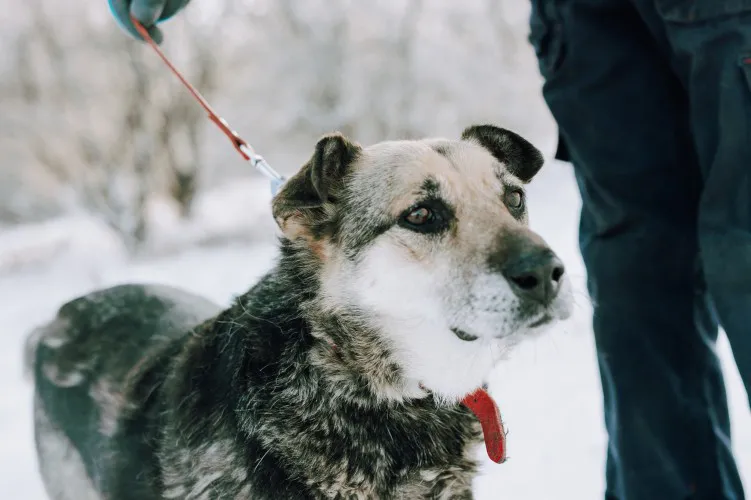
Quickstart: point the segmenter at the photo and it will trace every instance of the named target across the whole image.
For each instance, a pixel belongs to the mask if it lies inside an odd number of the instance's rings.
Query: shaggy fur
[[[277,265],[226,310],[184,291],[153,285],[124,285],[94,292],[64,304],[54,320],[31,333],[27,353],[35,381],[35,429],[40,468],[50,498],[57,500],[404,498],[472,498],[472,482],[477,466],[472,455],[482,436],[476,417],[458,401],[483,383],[490,370],[510,347],[554,320],[568,317],[571,301],[562,266],[541,239],[527,228],[522,188],[543,165],[539,152],[521,137],[493,126],[467,128],[461,141],[435,140],[389,142],[363,148],[336,134],[322,138],[310,160],[274,199],[273,213],[283,233]],[[434,216],[430,225],[412,223],[428,210]]]

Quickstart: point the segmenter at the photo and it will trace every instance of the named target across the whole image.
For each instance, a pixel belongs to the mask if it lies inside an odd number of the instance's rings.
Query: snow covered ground
[[[36,471],[31,422],[31,391],[22,374],[22,342],[29,329],[52,316],[61,302],[94,288],[129,281],[158,282],[181,286],[224,304],[249,287],[269,266],[276,250],[266,207],[268,191],[247,185],[235,189],[235,195],[220,197],[226,203],[243,197],[256,211],[232,210],[234,218],[242,217],[251,238],[243,242],[210,247],[190,247],[176,255],[127,263],[117,251],[117,246],[96,224],[78,218],[16,231],[0,231],[0,331],[4,342],[0,361],[0,498],[17,500],[44,500],[44,494]],[[509,462],[500,466],[487,461],[476,484],[477,499],[548,500],[581,500],[602,498],[602,474],[605,437],[601,419],[601,402],[589,320],[590,310],[584,290],[584,273],[576,245],[579,199],[569,166],[551,161],[530,187],[531,223],[559,253],[576,281],[578,307],[574,318],[546,337],[524,345],[496,370],[490,386],[509,430]],[[719,347],[727,368],[737,455],[746,479],[751,479],[751,424],[743,389],[723,337]],[[227,214],[221,217],[222,226],[233,226]]]

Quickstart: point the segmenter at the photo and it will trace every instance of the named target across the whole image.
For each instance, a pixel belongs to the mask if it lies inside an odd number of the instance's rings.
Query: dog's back
[[[159,411],[150,398],[164,377],[171,354],[182,345],[181,340],[194,326],[220,311],[218,306],[199,297],[165,286],[139,285],[121,285],[92,293],[69,302],[61,307],[55,319],[34,331],[27,342],[27,361],[35,382],[35,435],[41,473],[49,496],[55,500],[97,500],[108,497],[148,499],[153,497],[155,420]],[[117,477],[108,477],[105,471],[118,471]]]

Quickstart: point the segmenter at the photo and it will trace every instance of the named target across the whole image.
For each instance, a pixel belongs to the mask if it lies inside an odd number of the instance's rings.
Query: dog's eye
[[[399,219],[398,224],[403,227],[410,230],[421,233],[439,233],[447,228],[453,213],[451,209],[441,201],[430,200],[421,203],[410,208],[403,213]]]
[[[523,207],[524,201],[524,197],[523,192],[519,189],[511,189],[506,192],[504,196],[504,200],[507,206],[514,209],[519,209]]]
[[[405,219],[408,223],[416,226],[420,226],[430,222],[435,216],[433,212],[429,209],[425,207],[419,207],[414,209],[405,215]]]

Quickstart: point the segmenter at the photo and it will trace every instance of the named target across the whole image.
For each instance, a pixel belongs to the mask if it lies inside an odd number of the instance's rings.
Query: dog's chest
[[[468,463],[463,466],[454,466],[427,468],[407,473],[390,488],[388,488],[388,494],[384,492],[384,484],[371,481],[366,481],[362,478],[341,476],[323,484],[319,483],[317,489],[320,494],[320,498],[331,499],[338,499],[343,498],[355,500],[366,500],[385,497],[401,500],[432,499],[440,500],[447,499],[472,499],[472,481],[474,474],[474,468],[473,464]]]
[[[302,498],[364,500],[379,498],[391,498],[400,500],[443,499],[472,499],[472,481],[474,474],[474,464],[468,462],[462,466],[450,466],[438,468],[427,468],[407,473],[395,481],[378,481],[361,474],[350,475],[343,473],[327,478],[320,477],[308,482],[307,491],[294,492]],[[252,472],[232,466],[203,462],[203,467],[194,467],[200,460],[185,458],[193,462],[192,473],[168,469],[163,477],[163,498],[168,499],[196,499],[211,498],[215,494],[219,498],[233,498],[237,500],[253,500],[277,498],[277,493],[283,488],[281,484],[269,487],[265,480],[260,481]]]
[[[464,411],[437,410],[433,417],[419,413],[409,419],[420,423],[419,429],[409,425],[401,425],[396,421],[369,421],[361,411],[358,423],[361,428],[368,428],[374,433],[370,436],[365,432],[342,432],[339,439],[315,440],[315,427],[308,429],[310,441],[305,442],[295,441],[295,446],[286,446],[285,455],[291,458],[291,462],[302,466],[301,475],[307,478],[306,484],[310,491],[316,492],[315,497],[329,499],[364,499],[383,498],[412,499],[471,498],[471,488],[477,465],[472,452],[480,441],[481,433],[478,422]]]
[[[264,452],[255,460],[248,461],[237,444],[228,439],[215,439],[202,446],[174,449],[167,456],[163,456],[162,473],[163,497],[167,499],[182,499],[223,498],[233,498],[237,500],[254,500],[284,498],[357,499],[391,498],[404,500],[433,499],[472,499],[472,481],[476,471],[476,462],[469,457],[469,447],[461,454],[442,457],[443,464],[424,467],[407,466],[398,470],[388,466],[395,459],[386,455],[365,463],[348,460],[334,460],[308,455],[306,461],[296,456],[294,462],[299,466],[288,469],[275,460],[276,453]],[[298,482],[295,478],[308,478]]]
[[[408,499],[425,498],[444,500],[452,499],[457,500],[463,499],[472,500],[472,480],[474,476],[474,466],[471,470],[460,467],[448,467],[441,469],[424,469],[420,471],[407,481],[397,487],[394,493],[394,498],[406,500]]]

